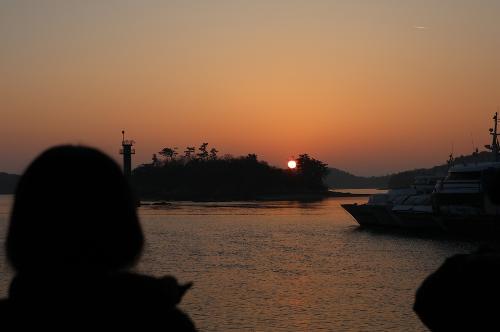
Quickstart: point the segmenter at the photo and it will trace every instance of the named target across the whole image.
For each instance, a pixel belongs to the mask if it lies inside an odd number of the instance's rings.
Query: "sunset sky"
[[[149,162],[151,155],[166,146],[182,148],[208,142],[223,153],[240,154],[254,153],[274,165],[285,167],[288,157],[305,152],[334,166],[359,175],[378,175],[400,170],[429,166],[445,162],[453,144],[456,155],[472,152],[472,140],[480,147],[489,142],[488,132],[492,116],[500,102],[500,0],[377,1],[266,0],[186,1],[42,1],[0,0],[0,171],[20,173],[35,155],[51,145],[63,143],[78,143],[96,146],[118,159],[122,129],[137,142],[134,164]]]

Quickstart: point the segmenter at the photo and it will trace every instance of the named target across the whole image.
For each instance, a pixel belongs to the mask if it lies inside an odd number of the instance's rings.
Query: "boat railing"
[[[480,192],[482,189],[481,183],[478,181],[469,181],[463,180],[465,181],[449,181],[451,182],[444,181],[440,183],[438,188],[437,189],[438,192],[465,192],[469,193],[470,192]]]

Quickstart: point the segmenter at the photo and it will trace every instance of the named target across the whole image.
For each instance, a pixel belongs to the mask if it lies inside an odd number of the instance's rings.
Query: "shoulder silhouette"
[[[495,331],[500,330],[499,302],[500,296],[500,252],[490,249],[483,249],[471,254],[456,255],[447,259],[439,269],[426,278],[417,291],[414,309],[423,323],[432,331]]]
[[[21,178],[17,188],[6,241],[7,258],[15,273],[9,292],[9,297],[0,302],[0,324],[26,325],[36,321],[39,328],[43,326],[68,329],[84,326],[95,328],[101,326],[115,327],[150,326],[169,331],[194,331],[195,327],[187,315],[176,307],[183,295],[191,285],[179,285],[174,277],[156,278],[129,272],[139,257],[143,246],[143,236],[136,211],[136,202],[128,183],[117,164],[104,154],[92,148],[72,146],[60,146],[48,150],[33,161]]]

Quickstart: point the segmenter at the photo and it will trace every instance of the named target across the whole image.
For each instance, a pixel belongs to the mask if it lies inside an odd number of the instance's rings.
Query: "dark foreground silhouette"
[[[426,279],[417,291],[414,309],[424,324],[432,331],[500,331],[500,252],[492,249],[482,249],[473,254],[457,255],[448,258],[440,268]]]
[[[174,277],[155,278],[128,272],[138,258],[143,246],[143,237],[136,212],[135,201],[128,184],[118,165],[105,155],[93,149],[81,147],[63,146],[47,150],[31,164],[21,178],[17,188],[6,242],[7,258],[16,273],[9,290],[9,297],[0,302],[0,325],[20,328],[32,325],[41,331],[45,328],[71,330],[86,328],[98,329],[103,327],[112,328],[139,327],[143,330],[151,326],[159,330],[176,331],[195,331],[195,327],[187,315],[176,307],[191,284],[180,286]]]

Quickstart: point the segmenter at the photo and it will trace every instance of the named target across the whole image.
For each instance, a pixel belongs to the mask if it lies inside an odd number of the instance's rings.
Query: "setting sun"
[[[296,161],[293,160],[289,160],[287,166],[288,164],[288,168],[293,169],[295,169],[297,165],[296,166]]]

